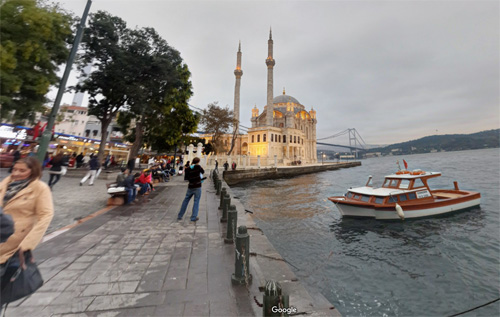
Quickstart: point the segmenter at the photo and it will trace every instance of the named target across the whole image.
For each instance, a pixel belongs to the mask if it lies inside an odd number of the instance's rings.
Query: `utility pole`
[[[93,0],[88,0],[83,14],[79,25],[78,26],[76,35],[73,44],[65,69],[63,76],[61,80],[56,98],[49,117],[47,125],[42,135],[40,140],[39,145],[37,152],[37,157],[40,162],[43,162],[49,144],[52,136],[52,129],[54,126],[55,121],[66,86],[68,78],[72,68],[73,62],[77,52],[79,44],[81,40],[85,26],[86,20]]]

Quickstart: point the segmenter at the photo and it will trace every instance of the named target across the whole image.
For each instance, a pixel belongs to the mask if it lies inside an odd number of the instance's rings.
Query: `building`
[[[249,156],[252,163],[257,158],[262,159],[264,165],[271,165],[275,164],[286,165],[300,163],[317,163],[316,140],[316,111],[311,107],[310,111],[294,97],[287,95],[284,88],[282,95],[274,96],[273,89],[273,71],[276,62],[273,57],[273,48],[272,31],[269,32],[268,53],[266,60],[267,70],[267,103],[261,113],[255,104],[252,110],[251,127],[246,134],[239,134],[240,93],[241,79],[243,74],[241,63],[241,42],[238,47],[236,68],[234,72],[236,78],[234,107],[235,125],[234,130],[237,136],[233,153],[240,156],[244,155]],[[232,135],[228,134],[221,138],[226,150],[231,147]],[[208,139],[206,135],[202,137]]]
[[[76,136],[84,136],[85,132],[85,128],[89,117],[87,108],[73,105],[63,105],[60,110],[55,127],[55,132],[58,133],[68,134]]]

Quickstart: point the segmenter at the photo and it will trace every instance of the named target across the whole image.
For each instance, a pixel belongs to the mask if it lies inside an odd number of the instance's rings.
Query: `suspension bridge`
[[[365,142],[359,133],[355,128],[349,128],[330,136],[322,138],[317,139],[317,145],[321,145],[338,147],[350,149],[351,154],[354,150],[355,152],[362,151],[366,151],[367,147]],[[337,138],[348,135],[349,141],[349,145],[345,145],[328,143],[324,141]]]

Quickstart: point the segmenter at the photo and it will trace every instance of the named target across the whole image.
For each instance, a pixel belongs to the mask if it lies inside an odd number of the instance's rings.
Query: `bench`
[[[113,191],[113,189],[110,193],[110,189],[115,188],[117,184],[115,183],[107,183],[106,185],[108,194],[112,196],[108,198],[107,205],[110,206],[115,206],[124,205],[126,201],[128,193],[126,190],[121,190]]]

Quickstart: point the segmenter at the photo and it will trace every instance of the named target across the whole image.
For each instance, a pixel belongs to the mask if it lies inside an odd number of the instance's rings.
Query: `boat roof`
[[[423,174],[416,175],[408,174],[393,174],[385,176],[385,178],[389,178],[406,179],[414,179],[424,177],[434,177],[441,176],[441,172],[423,172]]]
[[[376,196],[383,196],[396,195],[404,193],[416,191],[421,190],[426,190],[426,188],[422,187],[417,189],[409,190],[405,190],[393,188],[386,188],[382,187],[376,188],[364,186],[365,187],[358,187],[350,189],[349,188],[349,192],[365,195]]]

